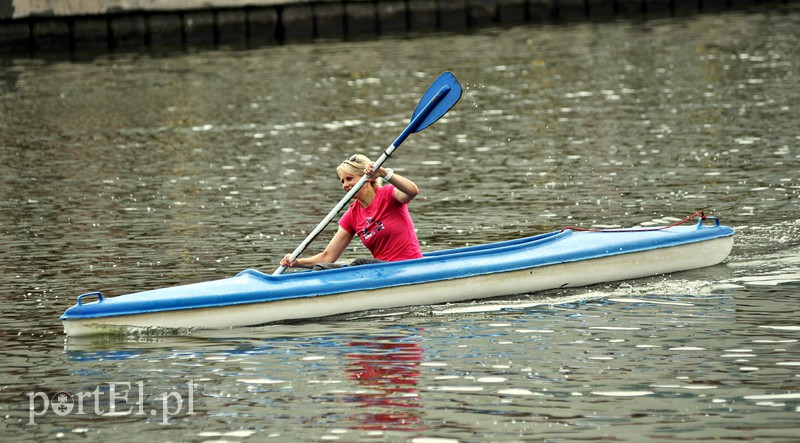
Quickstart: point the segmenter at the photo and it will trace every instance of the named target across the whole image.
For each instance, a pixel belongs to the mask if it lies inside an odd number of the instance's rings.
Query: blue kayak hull
[[[565,230],[502,242],[427,253],[422,259],[359,266],[316,272],[304,271],[272,276],[253,270],[246,270],[231,278],[147,291],[108,298],[98,293],[83,294],[61,317],[66,333],[71,336],[111,333],[144,328],[223,328],[256,325],[288,320],[320,317],[358,311],[461,301],[537,291],[562,287],[574,287],[694,269],[721,263],[728,255],[733,245],[734,229],[719,224],[705,225],[702,221],[695,226],[677,226],[660,229],[627,229],[608,231],[581,231]]]

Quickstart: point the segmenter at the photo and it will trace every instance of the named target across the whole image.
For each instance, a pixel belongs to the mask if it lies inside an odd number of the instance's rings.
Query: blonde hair
[[[364,171],[372,161],[369,157],[361,154],[356,154],[349,157],[338,166],[336,170],[339,176],[347,175],[360,176],[364,175]],[[379,179],[372,182],[374,186],[383,186],[383,179]]]

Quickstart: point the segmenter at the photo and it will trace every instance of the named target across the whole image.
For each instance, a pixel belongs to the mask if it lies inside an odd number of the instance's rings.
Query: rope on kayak
[[[605,229],[583,228],[570,226],[562,228],[560,232],[563,232],[567,230],[587,232],[642,232],[663,230],[680,225],[684,224],[699,216],[701,220],[705,220],[708,218],[702,209],[701,210],[689,216],[682,220],[669,225],[656,228],[626,229]]]

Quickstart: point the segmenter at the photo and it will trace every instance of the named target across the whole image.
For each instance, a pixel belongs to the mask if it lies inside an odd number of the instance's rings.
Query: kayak
[[[245,270],[232,277],[111,297],[95,292],[79,295],[75,304],[60,317],[67,336],[183,329],[214,329],[253,326],[292,320],[319,318],[354,312],[465,301],[653,276],[706,267],[721,263],[729,254],[733,245],[734,229],[720,224],[719,218],[703,216],[696,224],[681,224],[652,228],[628,228],[608,230],[586,230],[572,228],[501,242],[431,252],[418,259],[346,267],[321,271],[304,270],[272,276],[255,270]]]

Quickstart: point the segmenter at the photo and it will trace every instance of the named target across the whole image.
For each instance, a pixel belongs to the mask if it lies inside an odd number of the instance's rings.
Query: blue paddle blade
[[[455,76],[452,72],[445,71],[434,81],[423,96],[419,103],[412,114],[411,120],[413,120],[425,107],[429,102],[435,99],[439,100],[430,112],[413,128],[413,132],[419,132],[434,123],[443,116],[457,103],[461,96],[462,92],[462,88]],[[444,96],[440,98],[435,96],[441,92]]]

